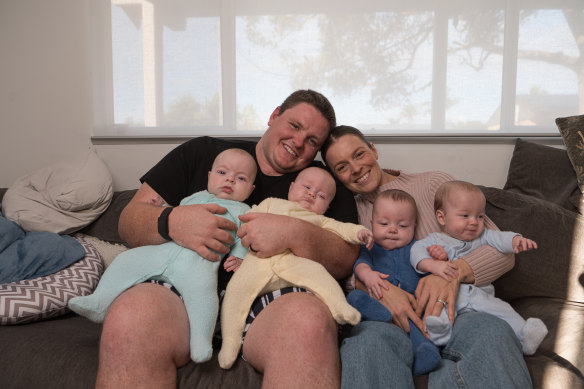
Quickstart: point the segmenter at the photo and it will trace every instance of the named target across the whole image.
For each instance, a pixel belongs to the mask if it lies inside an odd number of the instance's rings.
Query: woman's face
[[[326,154],[326,162],[335,176],[349,189],[354,193],[363,194],[373,192],[381,185],[382,173],[377,161],[378,155],[375,147],[371,144],[366,143],[358,137],[353,135],[344,135],[330,146]]]

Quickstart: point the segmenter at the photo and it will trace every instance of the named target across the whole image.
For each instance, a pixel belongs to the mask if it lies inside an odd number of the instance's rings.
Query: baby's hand
[[[373,235],[371,231],[367,229],[363,229],[358,232],[358,237],[359,239],[367,248],[369,250],[372,248],[373,244]]]
[[[517,254],[521,252],[533,249],[537,249],[537,244],[533,240],[517,235],[513,238],[512,243],[514,250],[514,252]]]
[[[224,269],[229,272],[231,271],[235,272],[240,266],[243,260],[232,255],[225,260],[224,265]]]
[[[443,278],[449,282],[454,278],[458,277],[458,268],[453,262],[449,261],[436,260],[432,260],[426,264],[426,269],[433,274],[437,275]]]
[[[432,245],[427,248],[428,252],[433,259],[441,261],[446,261],[448,260],[448,256],[444,248],[440,245]]]
[[[366,273],[362,278],[361,276],[361,281],[367,286],[367,290],[370,296],[374,298],[381,299],[383,296],[381,289],[387,289],[384,281],[389,275],[381,273],[377,271],[371,270]]]

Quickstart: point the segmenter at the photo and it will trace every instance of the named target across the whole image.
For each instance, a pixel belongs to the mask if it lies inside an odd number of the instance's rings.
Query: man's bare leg
[[[315,296],[307,293],[289,293],[275,300],[264,309],[253,322],[246,335],[243,347],[243,354],[247,361],[259,371],[263,373],[263,388],[340,388],[340,360],[337,342],[337,326],[326,305]]]
[[[189,362],[189,333],[188,318],[182,301],[172,292],[166,288],[152,284],[139,284],[120,295],[111,306],[105,318],[100,344],[99,365],[96,388],[176,388],[176,368]]]

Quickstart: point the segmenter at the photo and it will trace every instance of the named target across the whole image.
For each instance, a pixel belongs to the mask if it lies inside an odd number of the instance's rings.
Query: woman
[[[434,193],[442,183],[453,179],[450,175],[440,172],[430,172],[410,174],[393,170],[381,169],[377,161],[379,155],[373,144],[367,141],[359,130],[348,126],[341,126],[332,130],[321,151],[324,160],[335,176],[354,193],[359,213],[359,222],[370,229],[373,200],[380,191],[391,189],[401,189],[411,194],[416,201],[419,213],[416,234],[417,240],[440,229],[434,215]],[[458,317],[454,327],[451,341],[442,352],[443,358],[440,368],[430,374],[430,386],[443,387],[457,387],[462,383],[468,387],[531,387],[531,382],[518,341],[505,323],[495,317],[475,312],[471,312]],[[413,387],[411,368],[412,357],[407,336],[396,327],[377,322],[362,322],[353,329],[350,337],[344,340],[341,349],[343,387],[374,387],[381,385],[398,388]],[[448,303],[450,318],[453,322],[454,305],[459,283],[483,285],[491,282],[512,268],[514,263],[514,255],[505,255],[490,247],[484,247],[458,260],[458,279],[448,282],[438,276],[430,275],[421,280],[416,291],[416,299],[401,289],[388,283],[382,302],[392,313],[394,323],[404,331],[409,332],[408,318],[422,330],[423,324],[419,317],[423,311],[425,315],[438,315]],[[486,227],[497,229],[491,221],[487,220]]]

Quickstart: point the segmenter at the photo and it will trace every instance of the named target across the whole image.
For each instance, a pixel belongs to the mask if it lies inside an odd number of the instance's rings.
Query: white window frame
[[[202,135],[225,137],[260,137],[262,132],[233,130],[236,126],[236,50],[235,23],[236,15],[245,4],[248,13],[260,13],[270,6],[269,2],[246,0],[225,0],[220,3],[221,65],[222,126],[201,126],[185,128],[172,128],[169,132],[158,126],[132,127],[114,125],[110,0],[92,0],[89,4],[91,27],[94,100],[94,139],[149,138],[187,138]],[[491,134],[487,132],[462,134],[445,131],[446,75],[446,59],[447,33],[434,33],[434,51],[433,56],[431,132],[416,132],[415,134],[374,132],[369,134],[376,137],[403,137],[467,138],[528,137],[551,138],[560,136],[557,129],[540,126],[515,126],[515,109],[517,70],[517,58],[520,10],[524,7],[533,8],[553,6],[554,9],[581,5],[580,0],[492,0],[505,4],[505,26],[500,126],[508,132]],[[152,88],[154,97],[161,79],[160,66],[155,66],[161,59],[155,56],[157,49],[156,31],[151,31],[155,39],[150,51],[153,66],[145,70],[149,80],[145,88]],[[145,103],[145,123],[155,124],[162,108],[160,98],[150,98]],[[318,12],[319,5],[312,0],[290,2],[290,12]],[[448,15],[441,12],[437,2],[428,0],[424,5],[436,11],[437,29],[448,29]],[[144,3],[143,16],[152,18],[152,3],[146,0],[115,0],[119,3]],[[366,2],[370,7],[383,7],[383,0]],[[461,8],[468,7],[467,1],[457,1]],[[362,11],[361,4],[354,4],[355,9]],[[280,102],[274,102],[274,107]]]

